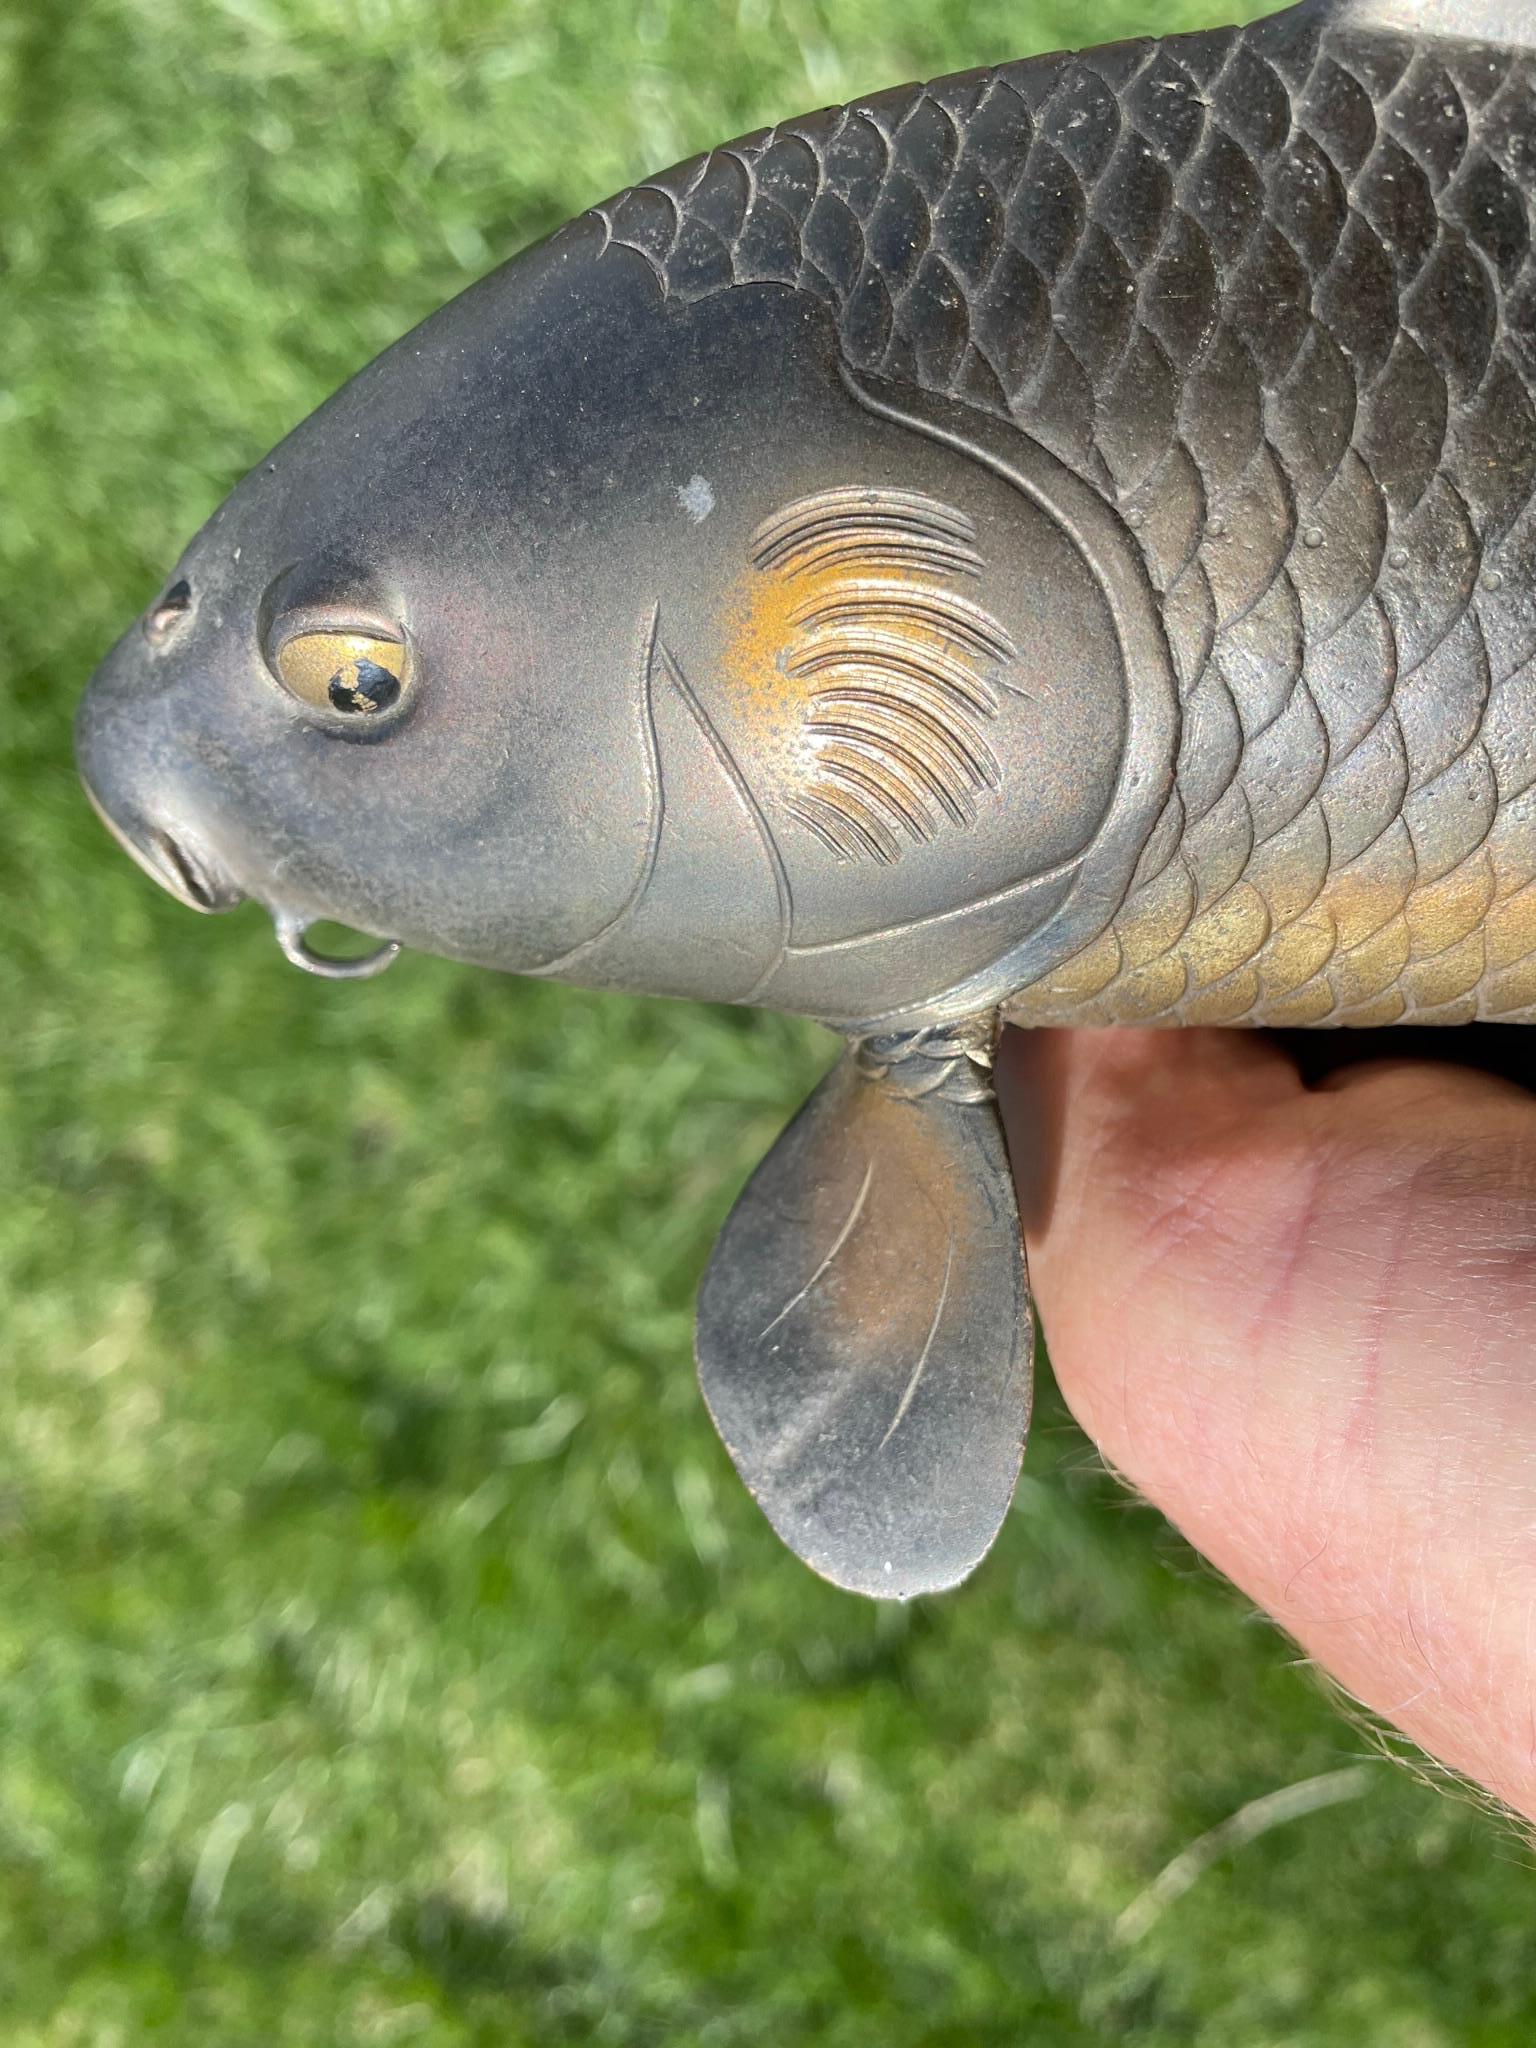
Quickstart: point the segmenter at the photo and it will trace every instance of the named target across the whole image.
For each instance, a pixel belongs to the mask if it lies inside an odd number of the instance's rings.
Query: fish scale
[[[1099,938],[1007,1003],[1015,1022],[1350,1024],[1536,1017],[1536,619],[1528,600],[1536,561],[1536,70],[1522,52],[1350,27],[1301,12],[1253,26],[1007,65],[877,96],[763,132],[636,187],[599,212],[612,239],[644,255],[668,296],[694,300],[738,283],[784,282],[827,302],[854,368],[916,383],[1012,420],[1102,494],[1134,532],[1161,604],[1184,713],[1175,784],[1120,910]]]

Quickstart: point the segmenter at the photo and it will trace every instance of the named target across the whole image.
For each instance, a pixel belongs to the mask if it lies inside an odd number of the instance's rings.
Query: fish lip
[[[214,914],[233,908],[244,900],[243,894],[191,846],[161,828],[151,828],[151,842],[160,863],[181,885],[171,891],[191,907],[206,914]]]
[[[162,824],[146,822],[136,834],[114,818],[87,781],[84,786],[93,809],[117,842],[146,873],[181,904],[202,914],[215,914],[232,909],[245,900],[245,896],[216,863],[185,834],[175,834]]]

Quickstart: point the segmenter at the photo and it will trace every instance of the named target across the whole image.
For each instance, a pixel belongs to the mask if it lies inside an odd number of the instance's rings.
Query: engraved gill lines
[[[524,971],[532,977],[557,977],[593,953],[629,919],[643,901],[655,875],[666,811],[666,798],[655,715],[654,677],[659,647],[660,604],[653,606],[646,623],[639,667],[639,722],[642,734],[647,803],[647,834],[633,882],[619,906],[597,929],[575,945]]]
[[[700,701],[671,649],[658,639],[654,643],[655,653],[716,761],[720,771],[737,796],[747,814],[772,872],[776,902],[777,939],[771,960],[747,990],[737,1000],[752,1004],[771,982],[786,956],[794,915],[793,899],[786,867],[776,839],[746,776]]]
[[[998,715],[1002,691],[1020,689],[1008,671],[1019,655],[1014,642],[985,608],[947,585],[985,573],[973,523],[965,514],[921,493],[887,488],[843,488],[802,498],[763,522],[752,538],[752,582],[727,655],[728,676],[742,695],[780,709],[778,738],[786,748],[784,808],[840,861],[895,862],[904,842],[927,843],[946,824],[963,828],[975,822],[978,797],[1000,786],[1000,768],[984,729]]]

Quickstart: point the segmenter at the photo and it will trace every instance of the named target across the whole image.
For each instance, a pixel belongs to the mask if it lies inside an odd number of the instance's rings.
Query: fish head
[[[139,864],[186,905],[211,912],[254,898],[290,930],[324,918],[428,951],[517,971],[538,971],[598,934],[631,898],[656,833],[659,796],[646,704],[658,598],[657,527],[694,534],[702,485],[683,503],[694,468],[659,452],[696,413],[692,389],[674,365],[666,392],[645,391],[630,343],[661,297],[638,259],[600,264],[585,224],[490,276],[362,371],[244,478],[189,546],[160,595],[103,660],[77,712],[76,757],[93,804]]]
[[[773,282],[681,294],[591,216],[474,285],[353,378],[236,487],[93,678],[77,717],[77,759],[95,806],[141,865],[183,902],[204,911],[260,902],[295,962],[325,972],[302,935],[332,919],[383,941],[371,970],[402,945],[492,967],[654,993],[758,1001],[839,1022],[884,1015],[987,970],[1020,932],[1051,926],[1064,953],[1079,934],[1062,921],[1086,859],[1131,788],[1140,814],[1120,851],[1130,859],[1157,798],[1156,776],[1121,774],[1130,720],[1112,594],[1049,493],[972,435],[969,407],[917,414],[850,374],[836,324],[814,295]]]

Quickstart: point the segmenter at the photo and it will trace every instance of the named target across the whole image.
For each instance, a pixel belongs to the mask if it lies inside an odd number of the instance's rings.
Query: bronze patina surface
[[[587,985],[766,1005],[822,1019],[850,1046],[746,1189],[705,1275],[697,1346],[705,1396],[741,1472],[788,1543],[839,1584],[898,1597],[954,1583],[984,1554],[1011,1499],[1028,1420],[1031,1324],[1019,1230],[989,1073],[998,1022],[1312,1025],[1536,1021],[1536,37],[1512,0],[1313,0],[1257,26],[1055,56],[884,93],[732,143],[621,194],[483,281],[365,369],[237,488],[94,679],[79,716],[80,767],[99,810],[145,868],[192,907],[266,904],[290,959],[317,972],[377,971],[403,946]],[[379,936],[367,962],[328,963],[304,936],[323,917]]]

